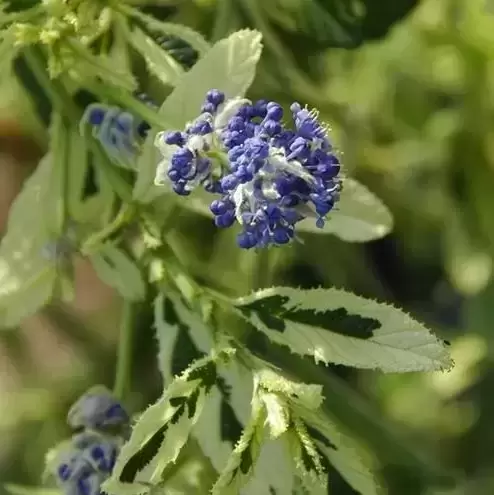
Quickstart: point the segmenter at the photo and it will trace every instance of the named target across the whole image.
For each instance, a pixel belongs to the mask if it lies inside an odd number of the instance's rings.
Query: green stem
[[[130,379],[132,363],[133,340],[134,318],[134,306],[132,302],[124,300],[120,324],[120,331],[117,354],[117,359],[114,388],[114,394],[119,400],[123,400],[127,394],[130,383]]]
[[[127,225],[134,215],[135,211],[134,207],[128,204],[124,204],[119,212],[110,224],[109,224],[101,230],[88,237],[83,243],[80,252],[82,255],[87,256],[91,254],[94,250],[112,235],[124,226]]]

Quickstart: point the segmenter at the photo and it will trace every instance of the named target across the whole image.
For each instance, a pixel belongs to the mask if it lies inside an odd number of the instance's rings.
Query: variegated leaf
[[[216,379],[216,357],[206,357],[196,362],[181,375],[173,380],[165,390],[162,397],[142,414],[133,427],[129,441],[123,446],[110,479],[105,482],[102,488],[109,495],[137,495],[148,492],[162,482],[162,476],[165,469],[170,463],[174,463],[202,412],[206,397]]]
[[[224,469],[233,450],[239,439],[243,429],[249,420],[251,409],[250,401],[253,393],[253,380],[250,372],[233,360],[226,365],[217,362],[218,379],[207,397],[203,412],[193,429],[193,434],[203,452],[210,460],[214,468],[219,472]],[[191,310],[177,294],[168,290],[166,296],[161,294],[155,302],[155,322],[159,347],[159,363],[165,382],[170,381],[173,376],[185,368],[190,361],[210,352],[214,346],[213,333],[204,322],[199,314]],[[264,445],[261,454],[263,461],[262,467],[257,467],[247,485],[241,489],[241,495],[271,495],[273,492],[283,494],[287,486],[291,487],[292,479],[287,465],[280,456],[280,444],[269,443],[265,454]],[[269,375],[264,373],[263,379],[266,384],[269,379]],[[268,460],[271,467],[266,467]]]
[[[336,288],[303,290],[285,287],[276,287],[256,292],[249,296],[237,299],[234,303],[239,313],[256,328],[264,333],[274,342],[289,347],[291,351],[303,355],[313,356],[316,361],[329,362],[362,368],[378,369],[389,372],[430,371],[451,368],[452,361],[443,343],[432,334],[426,327],[395,307],[364,298]]]
[[[152,38],[148,36],[139,28],[135,28],[130,39],[132,44],[141,54],[145,60],[150,73],[156,76],[163,84],[175,86],[184,72],[180,64],[155,42]]]

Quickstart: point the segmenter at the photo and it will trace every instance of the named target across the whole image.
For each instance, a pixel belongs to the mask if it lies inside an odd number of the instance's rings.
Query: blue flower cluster
[[[82,396],[71,408],[68,415],[68,423],[73,428],[81,431],[73,436],[69,441],[64,443],[63,448],[58,451],[52,470],[58,485],[64,495],[101,495],[100,486],[111,474],[126,431],[129,425],[130,419],[120,403],[104,387],[95,387]],[[119,428],[119,432],[109,430]]]
[[[150,129],[149,123],[118,107],[112,107],[98,103],[93,103],[87,107],[81,121],[81,126],[90,125],[93,129],[93,135],[103,146],[111,158],[126,168],[135,168],[135,161],[140,145]],[[148,105],[156,109],[156,106],[148,96],[144,94],[140,94],[136,97]],[[84,133],[84,128],[80,130]]]
[[[308,217],[315,218],[317,227],[323,228],[326,216],[338,201],[342,186],[340,163],[328,138],[326,128],[317,120],[317,113],[303,108],[296,102],[290,108],[294,124],[290,128],[283,123],[284,111],[278,103],[261,100],[254,103],[240,98],[226,100],[224,94],[212,89],[207,94],[199,117],[183,130],[157,134],[156,145],[162,153],[163,159],[158,166],[155,183],[160,185],[170,181],[176,194],[187,195],[200,184],[206,191],[220,195],[209,205],[217,226],[223,228],[231,227],[236,221],[242,225],[242,231],[237,238],[240,248],[250,248],[286,244],[294,238],[296,223]]]

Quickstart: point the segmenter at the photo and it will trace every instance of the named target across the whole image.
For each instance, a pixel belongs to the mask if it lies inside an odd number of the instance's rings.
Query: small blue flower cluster
[[[323,228],[326,216],[338,200],[342,186],[340,163],[328,138],[326,128],[318,121],[316,112],[311,112],[294,102],[290,108],[294,123],[290,128],[283,123],[284,111],[278,103],[261,100],[254,103],[240,98],[226,100],[224,94],[212,89],[207,94],[199,117],[182,131],[159,133],[155,143],[163,155],[163,160],[157,167],[156,184],[164,184],[168,179],[177,195],[187,195],[200,184],[208,192],[220,194],[219,198],[213,200],[210,207],[218,227],[225,228],[232,226],[236,219],[244,228],[237,238],[240,248],[250,248],[286,244],[294,238],[296,223],[308,217],[315,217],[317,227]]]
[[[134,116],[133,114],[118,107],[112,107],[98,103],[93,103],[87,107],[81,121],[81,126],[90,125],[93,129],[93,135],[103,146],[109,155],[127,168],[134,168],[137,154],[139,147],[143,140],[147,135],[150,128],[149,123]],[[140,94],[136,96],[147,105],[156,108],[156,106],[148,96],[144,94]]]
[[[70,441],[64,443],[63,448],[59,451],[53,466],[53,473],[61,490],[64,495],[101,495],[100,485],[110,476],[123,440],[122,433],[109,432],[110,428],[128,429],[130,419],[120,403],[104,387],[95,387],[82,396],[71,408],[68,415],[68,423],[72,428],[82,430],[71,437]]]
[[[85,433],[74,435],[66,449],[59,453],[58,460],[58,467],[56,475],[59,487],[64,495],[102,495],[100,488],[102,484],[110,475],[113,469],[121,443],[112,438],[108,438],[100,434]]]

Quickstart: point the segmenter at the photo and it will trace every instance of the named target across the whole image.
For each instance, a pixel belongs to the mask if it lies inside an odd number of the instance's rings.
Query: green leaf
[[[325,4],[330,3],[319,0],[276,0],[272,2],[259,2],[270,20],[293,34],[304,34],[324,46],[335,46],[345,47],[354,46],[356,41],[351,21],[357,17],[350,2],[333,1],[329,9]]]
[[[217,89],[224,92],[227,97],[243,96],[254,79],[256,66],[261,54],[261,36],[257,31],[243,30],[233,34],[229,37],[218,42],[196,63],[192,69],[184,74],[179,83],[170,95],[164,102],[159,111],[174,128],[183,129],[186,123],[192,120],[199,115],[201,106],[208,90]],[[160,159],[158,151],[154,145],[156,129],[148,135],[144,146],[143,153],[138,162],[138,174],[134,192],[134,198],[142,202],[149,202],[163,193],[162,188],[154,186],[156,168]]]
[[[379,369],[386,372],[428,371],[447,369],[452,366],[451,359],[444,345],[424,326],[393,306],[366,299],[345,291],[336,289],[321,289],[301,290],[285,287],[276,287],[257,292],[236,300],[235,304],[240,314],[274,342],[289,347],[292,352],[313,356],[316,362],[333,363],[362,368]]]
[[[135,49],[142,55],[146,62],[149,71],[157,77],[164,85],[175,86],[184,72],[180,64],[177,62],[150,37],[145,34],[140,28],[135,28],[132,32],[130,40]]]
[[[380,238],[386,235],[392,230],[393,224],[392,215],[383,203],[365,187],[353,179],[347,177],[344,181],[340,200],[328,215],[328,219],[323,229],[318,229],[313,219],[305,219],[297,225],[297,230],[322,234],[332,234],[347,242],[366,242]]]
[[[6,233],[0,245],[0,326],[5,327],[15,327],[25,318],[33,314],[50,300],[55,290],[59,271],[64,270],[64,265],[60,258],[47,256],[44,250],[47,245],[58,240],[47,226],[47,213],[52,211],[53,200],[59,200],[48,193],[52,177],[52,155],[46,155],[40,162],[33,174],[28,178],[11,208]]]
[[[97,274],[103,282],[114,288],[121,294],[123,298],[133,301],[139,301],[144,299],[146,290],[146,286],[141,272],[136,264],[126,253],[116,246],[108,242],[103,245],[96,253],[89,257]]]
[[[272,2],[264,2],[257,0],[259,5],[274,24],[275,23],[293,36],[307,40],[315,41],[320,48],[335,47],[356,48],[366,40],[373,40],[385,36],[393,25],[407,15],[418,4],[418,0],[358,0],[351,2],[344,0],[276,0]]]
[[[162,397],[142,414],[133,427],[129,441],[125,443],[118,457],[111,478],[103,484],[102,489],[110,495],[136,495],[147,492],[162,481],[163,472],[170,463],[174,463],[202,412],[207,394],[214,382],[216,375],[216,360],[219,356],[209,356],[197,361],[180,376],[175,378],[165,390]]]

